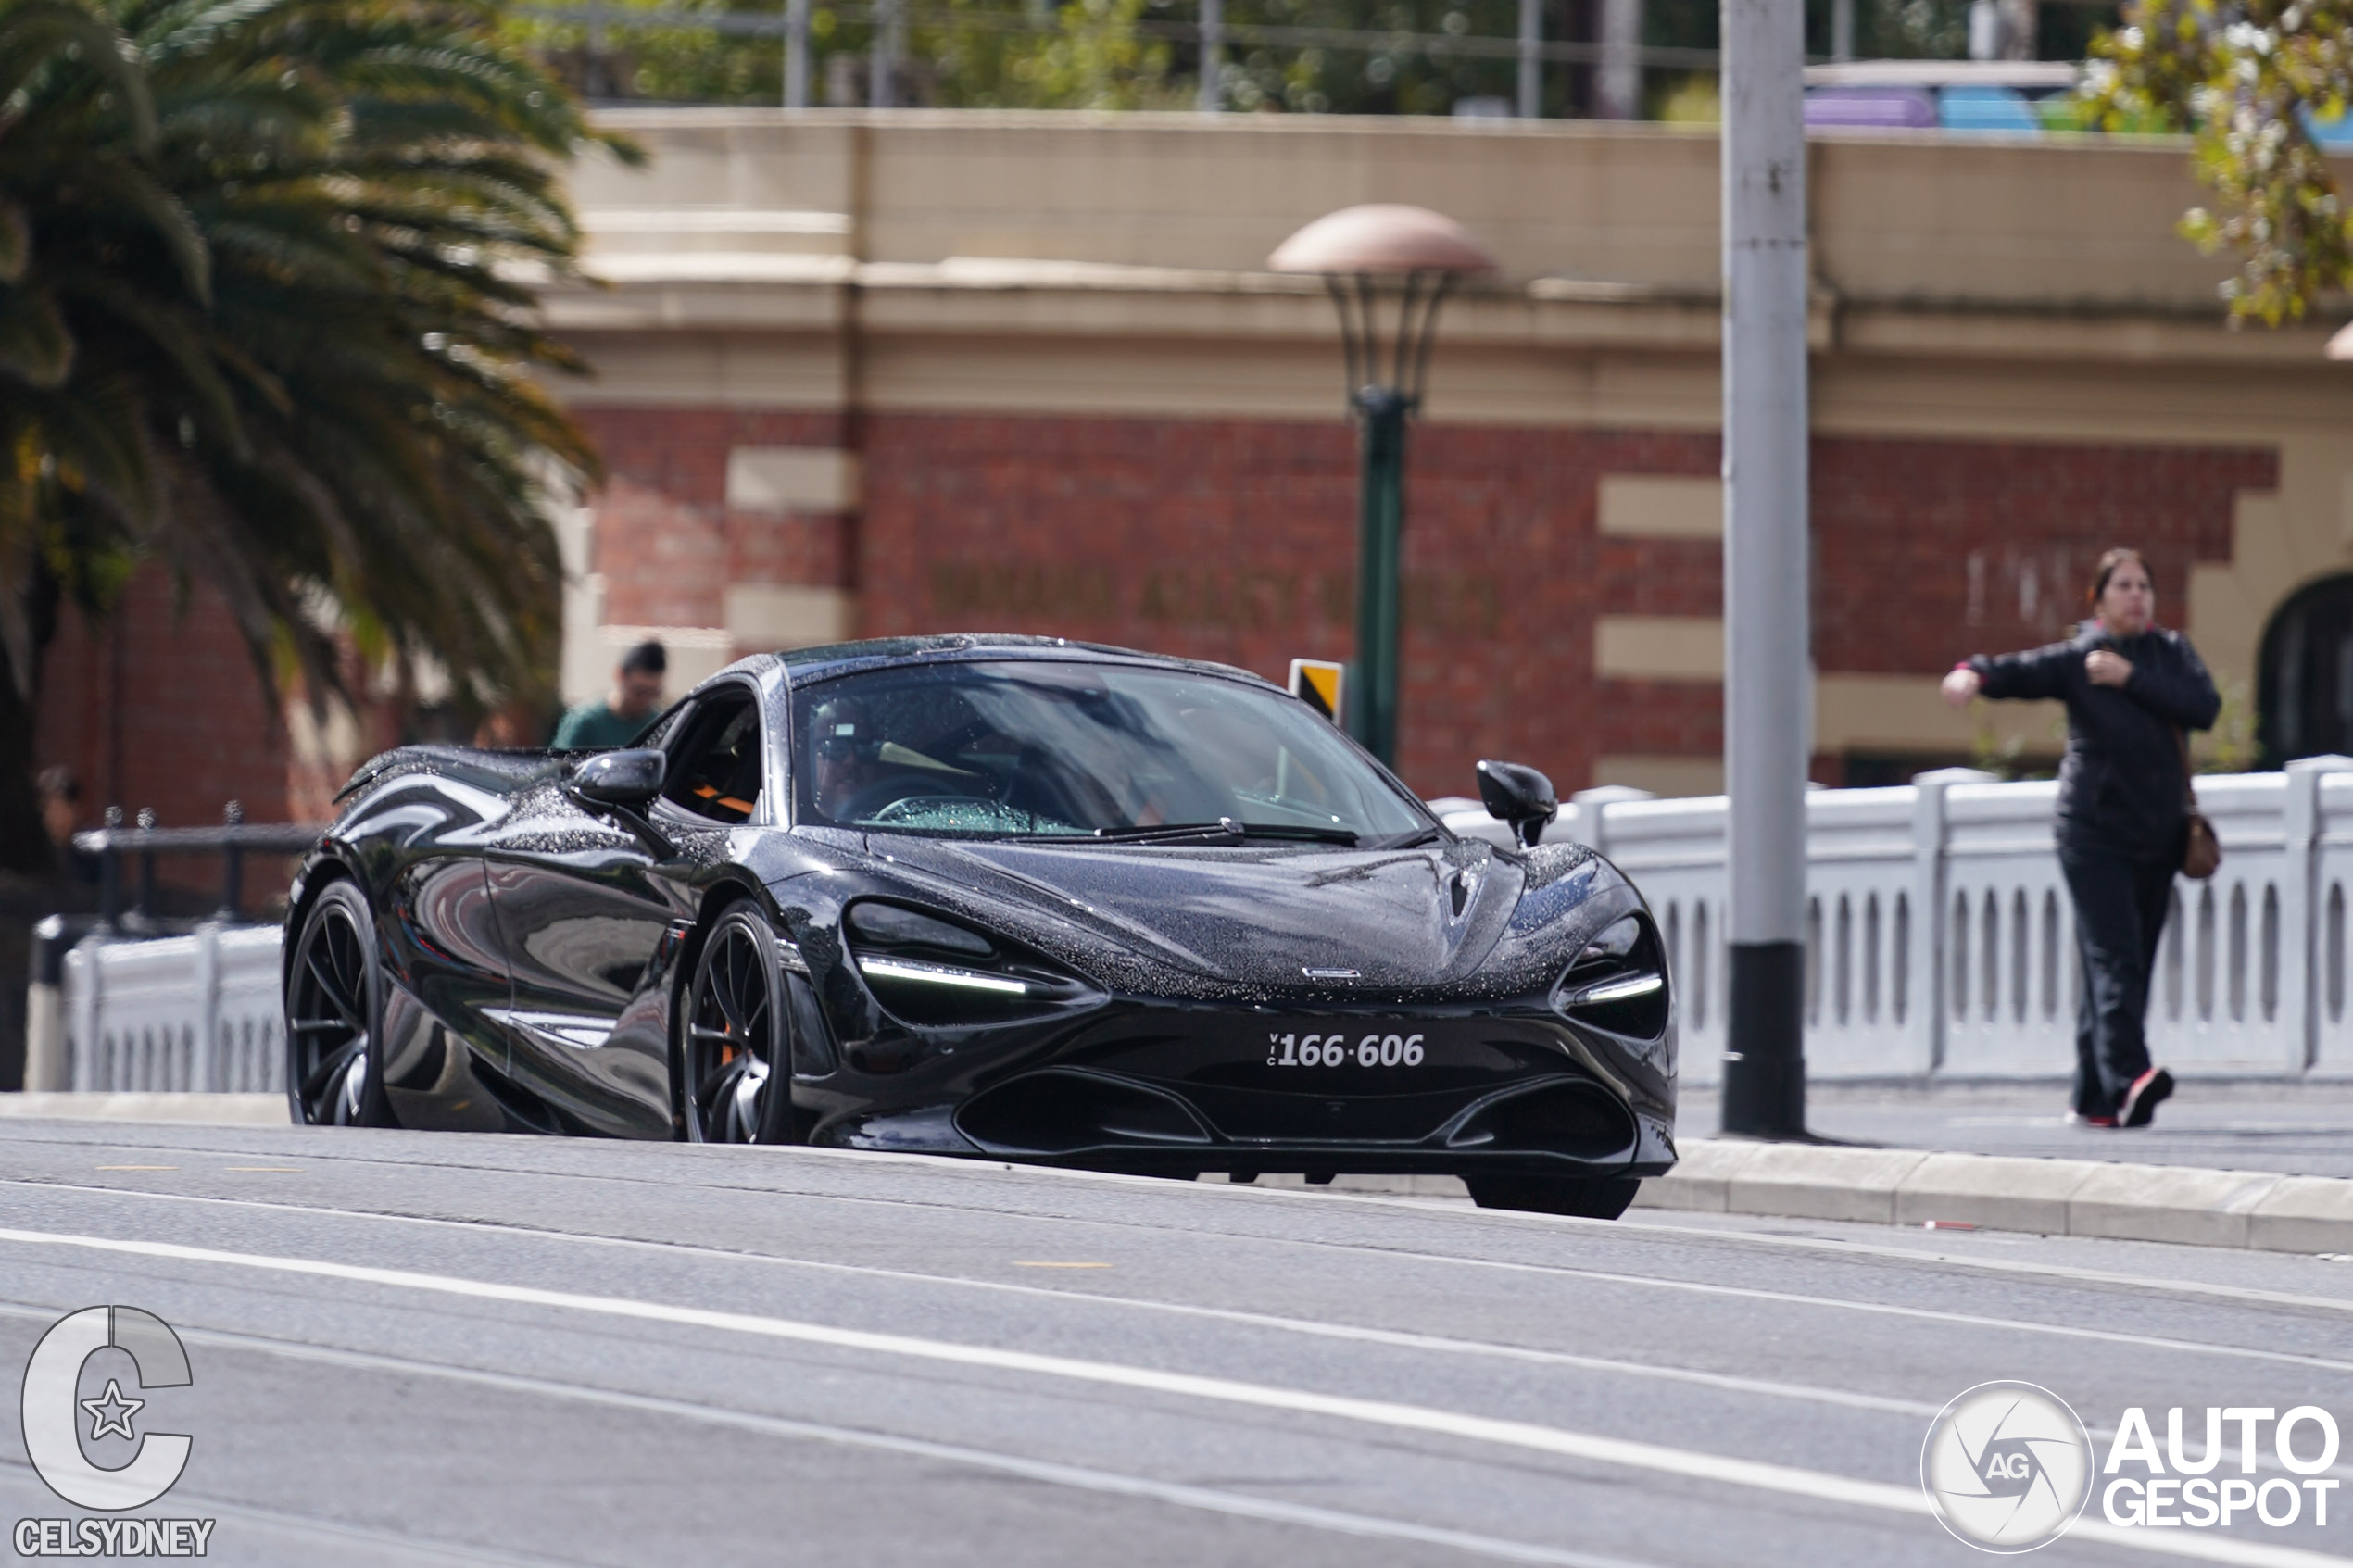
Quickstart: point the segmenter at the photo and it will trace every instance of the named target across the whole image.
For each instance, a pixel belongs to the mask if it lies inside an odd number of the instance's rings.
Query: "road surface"
[[[138,1430],[191,1436],[185,1474],[145,1515],[214,1520],[209,1560],[240,1564],[1278,1564],[1848,1565],[1985,1562],[1925,1513],[1917,1478],[1928,1423],[1947,1399],[1985,1379],[2024,1379],[2061,1394],[2090,1425],[2098,1457],[2126,1406],[2190,1408],[2318,1405],[2353,1416],[2353,1261],[2107,1242],[1642,1213],[1615,1224],[1479,1211],[1458,1202],[1125,1178],[865,1155],[396,1133],[22,1121],[0,1125],[0,1357],[11,1386],[49,1324],[89,1305],[137,1306],[176,1328],[193,1370],[187,1387],[146,1389]],[[2353,1500],[2341,1489],[2326,1526],[2120,1532],[2094,1524],[2034,1555],[2036,1566],[2193,1560],[2288,1564],[2298,1551],[2353,1558]],[[0,1420],[0,1521],[82,1517],[43,1486],[13,1419]],[[108,1348],[84,1365],[82,1387],[141,1392],[128,1357]]]

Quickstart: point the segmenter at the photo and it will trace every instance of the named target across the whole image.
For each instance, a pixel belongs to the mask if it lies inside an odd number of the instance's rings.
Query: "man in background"
[[[607,749],[625,745],[642,730],[661,706],[667,653],[660,640],[647,640],[629,649],[616,668],[613,688],[604,699],[572,709],[560,720],[552,744],[556,748]]]

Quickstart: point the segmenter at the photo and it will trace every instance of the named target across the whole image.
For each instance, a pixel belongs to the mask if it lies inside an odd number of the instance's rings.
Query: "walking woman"
[[[2102,556],[2090,594],[2094,614],[2071,641],[1994,658],[1978,656],[1955,668],[1942,684],[1947,703],[1961,707],[1974,697],[2063,700],[2070,738],[2060,773],[2056,834],[2060,860],[2072,897],[2083,969],[2071,1119],[2095,1127],[2144,1126],[2173,1087],[2171,1075],[2150,1062],[2144,1030],[2154,962],[2188,830],[2185,732],[2211,727],[2221,702],[2210,677],[2186,637],[2155,625],[2152,580],[2139,553],[2118,547]]]

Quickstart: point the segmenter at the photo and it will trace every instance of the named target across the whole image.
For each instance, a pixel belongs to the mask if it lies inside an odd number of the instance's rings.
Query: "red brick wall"
[[[690,408],[618,409],[598,408],[583,411],[581,420],[600,445],[609,480],[598,501],[595,569],[607,576],[606,621],[618,624],[715,626],[722,623],[722,594],[730,583],[767,583],[850,586],[854,569],[851,520],[836,516],[779,516],[732,511],[725,506],[728,451],[736,446],[838,447],[844,444],[847,421],[837,415]]]
[[[218,824],[230,799],[240,801],[249,822],[282,821],[287,815],[289,759],[284,724],[271,711],[261,681],[222,599],[205,585],[195,584],[182,608],[168,572],[150,567],[134,579],[110,621],[94,630],[67,610],[44,660],[37,714],[37,755],[43,766],[64,763],[82,782],[84,825],[95,827],[106,805],[119,802],[132,818],[142,806],[154,806],[163,826]]]
[[[862,634],[961,629],[1044,632],[1224,660],[1280,679],[1291,656],[1346,658],[1351,651],[1355,492],[1353,437],[1343,424],[888,415],[868,421],[859,571]],[[1604,473],[1714,474],[1719,459],[1713,435],[1421,425],[1416,430],[1410,463],[1402,771],[1425,793],[1467,793],[1473,759],[1499,754],[1544,767],[1565,789],[1584,784],[1603,753],[1720,754],[1720,689],[1714,684],[1594,680],[1592,619],[1601,613],[1720,614],[1720,547],[1713,544],[1599,537],[1596,483]],[[2030,644],[2064,629],[2094,557],[2127,540],[2149,552],[2162,598],[2178,609],[2192,560],[2227,558],[2234,493],[2276,484],[2275,456],[2254,450],[1836,439],[1814,444],[1815,644],[1824,671],[1935,672],[1969,650]]]
[[[597,408],[583,417],[603,447],[611,481],[599,501],[598,559],[617,623],[717,625],[729,582],[799,582],[859,587],[862,635],[957,628],[1051,633],[1226,660],[1280,679],[1290,658],[1351,654],[1356,475],[1353,433],[1339,423],[884,415],[849,426],[826,414]],[[1595,615],[1719,613],[1720,550],[1713,544],[1599,537],[1596,483],[1604,472],[1714,474],[1718,446],[1713,435],[1423,425],[1414,431],[1409,496],[1403,771],[1426,793],[1468,792],[1472,759],[1499,755],[1536,763],[1573,789],[1605,752],[1713,756],[1721,750],[1720,693],[1714,683],[1595,681],[1591,665]],[[2228,558],[2233,496],[2278,483],[2272,453],[2240,449],[1837,439],[1814,444],[1815,645],[1824,671],[1936,672],[1965,653],[2028,645],[2065,629],[2097,552],[2120,541],[2148,551],[2164,608],[2177,618],[2192,561]],[[44,670],[39,753],[76,768],[92,804],[156,805],[167,824],[211,822],[233,797],[258,822],[289,811],[287,745],[222,606],[200,586],[182,615],[162,573],[138,579],[113,630],[94,639],[70,614]],[[862,443],[865,500],[862,518],[756,516],[725,508],[726,453],[735,445],[837,446]]]

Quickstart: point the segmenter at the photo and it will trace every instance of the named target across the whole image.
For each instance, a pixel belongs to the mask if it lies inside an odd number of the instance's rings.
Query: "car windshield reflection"
[[[1327,724],[1287,696],[1233,679],[1114,664],[1007,661],[953,663],[851,674],[797,689],[793,704],[799,821],[846,827],[979,837],[1185,843],[1265,839],[1380,846],[1434,836],[1433,820]]]

